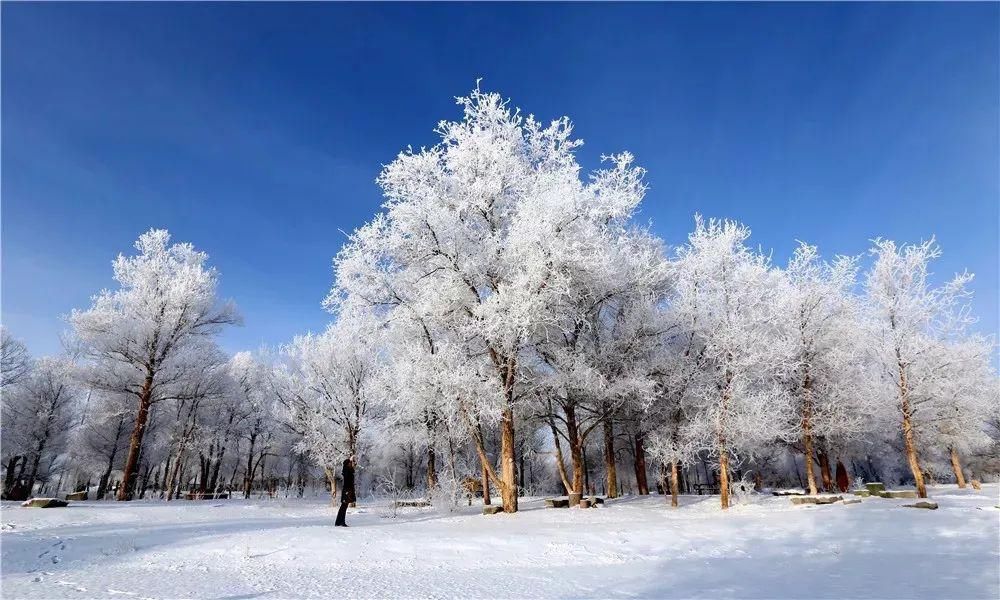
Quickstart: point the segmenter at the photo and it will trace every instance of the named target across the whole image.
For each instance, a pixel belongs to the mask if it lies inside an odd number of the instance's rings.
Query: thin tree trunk
[[[338,506],[337,497],[337,491],[336,476],[330,467],[324,466],[324,472],[330,486],[331,506]]]
[[[491,505],[491,496],[489,472],[488,464],[481,457],[481,468],[482,474],[481,481],[482,485],[483,501],[484,505]]]
[[[139,397],[139,406],[133,431],[130,437],[130,444],[122,479],[118,492],[117,500],[122,501],[132,500],[132,488],[138,469],[138,462],[140,450],[150,410],[153,381],[153,376],[150,371],[145,378]]]
[[[952,468],[959,488],[966,488],[966,483],[964,475],[957,450],[953,446],[950,450],[950,459]]]
[[[898,365],[900,378],[899,383],[902,418],[902,423],[905,451],[908,464],[915,481],[918,496],[926,499],[927,493],[923,473],[919,463],[914,432],[912,424],[912,411],[909,399],[907,375],[905,367],[900,360]]]
[[[809,494],[816,495],[818,492],[814,470],[814,453],[813,438],[811,428],[812,396],[811,383],[811,379],[807,372],[802,387],[803,399],[801,424],[807,485]]]
[[[833,481],[828,453],[823,448],[818,453],[818,454],[824,491],[829,492],[833,492]]]
[[[720,489],[721,509],[727,509],[730,507],[729,489],[729,484],[728,461],[729,463],[728,451],[726,450],[724,441],[720,441],[721,452],[720,457]]]
[[[427,482],[428,494],[430,495],[435,487],[436,488],[438,482],[436,468],[436,457],[433,442],[429,444],[427,454]]]
[[[250,446],[248,452],[246,471],[244,477],[244,498],[249,499],[251,495],[251,491],[254,473],[253,459],[253,455],[256,438],[256,434],[252,434],[250,438]]]
[[[15,475],[18,462],[23,457],[19,456],[12,456],[7,464],[3,491],[5,496],[11,493],[15,480]]]
[[[729,490],[729,481],[728,464],[729,460],[728,451],[725,434],[721,429],[721,425],[717,424],[718,429],[717,433],[719,446],[719,471],[720,479],[719,483],[721,508],[724,510],[728,509],[730,505]],[[729,402],[731,391],[732,374],[727,369],[726,376],[726,381],[722,396],[722,412],[725,413]],[[811,456],[807,460],[807,462],[812,461]]]
[[[573,493],[573,485],[568,478],[564,462],[561,442],[559,437],[559,433],[554,420],[550,418],[549,421],[550,428],[553,435],[554,446],[557,469],[558,474],[567,494]]]
[[[618,487],[615,456],[613,425],[609,416],[603,421],[604,443],[604,453],[607,481],[607,497],[614,498],[618,497]]]
[[[647,476],[647,469],[645,457],[643,436],[641,432],[635,436],[635,461],[636,481],[639,495],[649,495],[649,490]]]
[[[676,460],[671,461],[670,494],[671,494],[671,506],[675,508],[679,506],[679,502],[678,498],[679,494],[679,473],[678,464]]]
[[[32,467],[26,482],[29,498],[32,494],[35,481],[36,480],[39,466],[42,452],[44,446],[41,446],[39,450],[36,453],[32,463]]]

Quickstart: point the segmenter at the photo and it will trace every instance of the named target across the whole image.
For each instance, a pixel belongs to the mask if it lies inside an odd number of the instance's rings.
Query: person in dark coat
[[[341,499],[341,503],[334,526],[347,527],[346,522],[346,511],[348,506],[356,502],[354,468],[352,459],[349,458],[344,460],[342,470],[343,481]]]

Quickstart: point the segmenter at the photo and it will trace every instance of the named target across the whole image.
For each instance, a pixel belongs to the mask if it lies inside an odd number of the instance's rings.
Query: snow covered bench
[[[46,508],[64,507],[68,506],[68,502],[54,498],[32,498],[27,500],[20,505],[23,507]]]
[[[413,500],[399,500],[395,501],[395,507],[400,508],[409,507],[420,508],[425,507],[429,507],[432,505],[429,501],[422,499],[417,499]]]
[[[790,498],[792,503],[795,505],[822,505],[831,504],[843,500],[842,496],[794,496]]]
[[[545,500],[546,508],[569,508],[569,500],[566,498],[550,498]]]
[[[719,486],[714,484],[701,483],[697,483],[693,486],[696,491],[698,495],[703,495],[703,492],[707,492],[709,494],[719,494],[720,492]]]
[[[194,491],[189,491],[184,494],[184,498],[188,500],[199,500],[203,499],[206,500],[229,499],[230,495],[230,492],[210,493],[206,493]]]

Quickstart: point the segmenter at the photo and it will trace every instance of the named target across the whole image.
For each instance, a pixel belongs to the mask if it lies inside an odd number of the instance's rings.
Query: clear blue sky
[[[460,116],[452,100],[484,77],[483,88],[501,91],[525,110],[546,119],[568,114],[585,142],[580,161],[592,168],[601,154],[629,149],[648,170],[651,189],[641,213],[670,244],[682,241],[696,213],[742,220],[754,229],[753,239],[784,262],[796,239],[817,243],[826,254],[864,252],[875,235],[913,242],[936,234],[946,253],[935,268],[940,280],[966,267],[977,273],[975,307],[985,332],[997,330],[1000,130],[998,73],[1000,5],[640,4],[621,5],[455,4],[2,4],[2,320],[38,354],[57,351],[61,316],[113,282],[110,261],[147,228],[163,227],[207,252],[222,275],[222,293],[240,304],[247,324],[223,337],[228,351],[278,343],[329,321],[319,304],[332,283],[331,259],[349,232],[374,215],[381,201],[375,175],[405,145],[432,145],[436,121]]]

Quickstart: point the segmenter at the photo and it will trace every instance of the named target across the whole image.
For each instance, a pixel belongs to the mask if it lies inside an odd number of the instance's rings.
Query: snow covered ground
[[[333,529],[334,512],[320,501],[199,501],[117,503],[78,502],[61,509],[30,509],[4,502],[2,510],[2,598],[111,598],[472,597],[481,598],[540,597],[995,598],[1000,597],[1000,513],[996,483],[978,492],[947,486],[931,488],[932,499],[941,503],[938,511],[900,508],[913,500],[867,499],[856,505],[792,506],[788,498],[766,497],[722,514],[716,497],[683,496],[683,507],[671,511],[660,497],[626,498],[595,509],[544,509],[541,499],[525,501],[518,515],[481,516],[477,506],[445,517],[430,509],[404,509],[396,519],[381,518],[373,506],[362,506],[349,516],[350,529]]]

